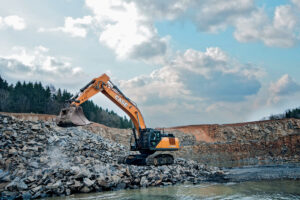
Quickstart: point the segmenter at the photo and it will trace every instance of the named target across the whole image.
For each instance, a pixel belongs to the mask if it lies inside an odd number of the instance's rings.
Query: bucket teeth
[[[82,107],[78,106],[69,106],[71,107],[64,108],[61,110],[59,115],[56,119],[56,121],[57,125],[62,127],[77,126],[81,126],[86,125],[91,123],[84,115]]]

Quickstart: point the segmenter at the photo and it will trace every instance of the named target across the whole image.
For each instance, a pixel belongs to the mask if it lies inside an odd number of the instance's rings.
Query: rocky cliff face
[[[293,162],[300,162],[300,119],[285,119],[281,120],[273,120],[235,124],[217,125],[200,125],[168,128],[166,131],[173,132],[180,137],[183,142],[181,151],[176,154],[179,156],[186,156],[202,163],[217,166],[238,166],[264,164],[277,164]],[[188,137],[182,138],[185,133]]]

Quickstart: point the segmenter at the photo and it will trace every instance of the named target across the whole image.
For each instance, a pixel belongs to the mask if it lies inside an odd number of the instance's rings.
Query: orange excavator
[[[159,130],[146,127],[144,119],[136,104],[122,93],[118,88],[118,87],[111,82],[109,76],[103,74],[97,78],[95,78],[79,91],[80,92],[71,98],[67,107],[62,109],[56,120],[58,126],[64,127],[73,126],[80,126],[92,123],[84,116],[82,108],[80,105],[96,94],[101,92],[125,112],[130,118],[134,126],[133,131],[133,140],[130,141],[130,151],[139,151],[139,154],[130,155],[119,160],[120,163],[139,165],[159,165],[174,164],[174,157],[170,154],[166,153],[164,154],[154,153],[157,151],[177,151],[179,148],[179,140],[172,134],[167,134],[163,133]]]

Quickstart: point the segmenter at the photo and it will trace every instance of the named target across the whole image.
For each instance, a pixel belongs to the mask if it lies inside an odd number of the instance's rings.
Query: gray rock
[[[113,183],[111,181],[107,176],[104,180],[104,178],[99,178],[96,180],[98,185],[101,187],[103,187],[107,189],[111,187],[112,187]]]
[[[34,161],[35,162],[30,162],[29,165],[30,166],[37,169],[38,167],[39,169],[39,164],[38,163]]]
[[[121,178],[119,176],[115,175],[114,174],[111,178],[111,179],[114,184],[118,184],[120,182]]]
[[[85,193],[87,193],[91,191],[91,189],[86,186],[84,186],[80,191],[80,192]]]
[[[55,193],[61,195],[64,193],[65,193],[65,187],[63,186],[61,186],[55,189]]]
[[[17,183],[16,183],[12,181],[12,182],[8,184],[5,188],[5,190],[11,191],[15,191],[14,190],[16,187]]]
[[[74,183],[69,187],[73,190],[76,190],[82,186],[82,184],[78,181],[75,180]]]
[[[6,172],[0,169],[0,182],[5,180],[5,179],[9,174],[9,172]]]
[[[5,188],[7,190],[12,191],[17,188],[17,185],[20,180],[19,176],[18,178],[17,176],[15,179],[8,184]]]
[[[36,187],[35,187],[31,190],[35,193],[41,190],[42,188],[42,186],[38,186]]]
[[[143,187],[145,187],[149,185],[149,183],[146,177],[147,176],[143,176],[140,181],[140,185]]]
[[[80,178],[86,178],[84,177],[90,178],[91,177],[91,173],[87,170],[85,169],[81,169],[78,174],[75,175],[75,178],[79,179]]]
[[[172,185],[172,183],[170,182],[163,182],[162,184],[165,186]]]
[[[8,153],[11,155],[15,155],[19,152],[14,148],[10,148],[12,149],[9,149]]]
[[[32,196],[32,200],[33,199],[37,198],[41,196],[41,192],[38,192]]]
[[[62,186],[62,184],[61,180],[57,181],[56,183],[48,185],[47,186],[48,189],[56,189],[61,186]]]
[[[8,122],[7,118],[4,118],[2,122],[5,124],[9,123]]]
[[[28,176],[26,181],[30,183],[31,182],[35,181],[36,179],[32,176]]]
[[[88,178],[84,178],[84,180],[83,181],[86,186],[89,187],[93,185],[95,181],[93,181]]]
[[[24,190],[28,189],[28,187],[21,179],[17,184],[18,191],[19,190]]]
[[[80,168],[77,166],[71,166],[70,169],[73,174],[78,174],[80,172]]]
[[[72,195],[71,194],[71,190],[70,189],[66,189],[65,194],[66,192],[66,196]]]
[[[32,125],[31,128],[32,130],[36,131],[40,129],[41,128],[37,123],[36,125]]]
[[[4,191],[2,192],[0,197],[2,198],[0,199],[16,199],[18,194],[17,192]]]
[[[32,198],[32,196],[30,192],[25,192],[22,194],[22,198],[25,200],[33,199]]]

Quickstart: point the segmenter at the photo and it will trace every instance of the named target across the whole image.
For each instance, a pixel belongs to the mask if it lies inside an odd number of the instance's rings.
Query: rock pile
[[[19,198],[28,199],[52,196],[62,196],[74,193],[123,189],[153,186],[160,186],[169,185],[186,182],[198,183],[204,181],[224,180],[224,173],[217,168],[209,168],[194,161],[189,161],[182,159],[176,159],[175,164],[168,166],[137,166],[117,164],[118,157],[127,155],[129,153],[124,146],[105,139],[98,135],[83,129],[81,127],[63,128],[57,127],[54,123],[39,121],[38,122],[18,120],[8,116],[0,115],[0,199],[12,199]]]

